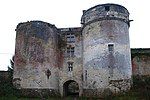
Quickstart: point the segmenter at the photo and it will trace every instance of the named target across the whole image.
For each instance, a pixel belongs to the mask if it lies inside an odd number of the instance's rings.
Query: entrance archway
[[[79,86],[77,82],[73,80],[68,80],[70,81],[66,81],[63,86],[63,92],[64,96],[79,96]]]

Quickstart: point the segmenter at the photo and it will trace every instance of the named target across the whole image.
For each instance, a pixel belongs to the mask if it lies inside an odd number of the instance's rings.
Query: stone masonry
[[[80,96],[88,96],[86,97],[95,96],[100,96],[112,94],[121,93],[130,89],[131,85],[132,68],[131,67],[131,58],[129,38],[129,31],[128,29],[130,25],[129,14],[126,8],[120,5],[116,4],[102,4],[83,11],[81,22],[82,26],[73,28],[58,28],[53,25],[46,22],[40,21],[33,21],[21,23],[17,25],[16,32],[15,64],[13,79],[14,86],[24,91],[28,94],[29,96],[30,92],[40,94],[48,93],[48,95],[57,95],[66,96],[72,94],[76,94]],[[70,84],[73,83],[75,90],[70,90]]]
[[[112,92],[115,93],[128,90],[130,89],[131,77],[132,74],[131,63],[129,40],[129,34],[128,30],[129,26],[129,12],[123,7],[119,5],[105,4],[103,5],[99,5],[91,8],[83,12],[83,15],[81,20],[83,27],[82,31],[83,39],[83,72],[84,76],[83,89],[83,95],[85,92],[85,96],[90,96],[86,93],[93,91],[95,96],[99,96],[101,94],[107,89]]]
[[[135,75],[144,76],[150,76],[150,49],[148,48],[138,48],[134,49],[131,49],[132,61],[132,69],[133,75],[134,75],[137,76]]]

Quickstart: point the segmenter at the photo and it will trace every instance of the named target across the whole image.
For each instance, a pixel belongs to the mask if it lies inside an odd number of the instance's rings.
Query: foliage
[[[8,74],[8,78],[6,75],[6,77],[2,76],[0,76],[0,96],[10,96],[17,95],[15,96],[19,95],[19,91],[13,87],[12,78],[13,80],[13,75],[14,61],[14,56],[10,61],[11,66],[8,66],[8,72],[7,70]]]
[[[12,80],[13,66],[14,65],[13,60],[10,60],[11,66],[12,67],[8,67],[8,76],[0,76],[0,95],[7,95],[5,96],[9,95],[12,95],[13,91]]]
[[[116,96],[112,99],[115,100],[150,100],[150,76],[133,76],[133,85],[130,91],[122,95]]]
[[[134,89],[143,88],[150,88],[150,76],[142,76],[136,75],[138,76],[134,76],[133,79],[133,87]]]
[[[138,96],[139,94],[141,98],[146,98],[146,100],[150,100],[150,76],[134,76],[133,79],[133,86],[132,90],[134,90],[134,91],[139,93]]]
[[[58,49],[61,50],[65,48],[67,44],[66,41],[65,37],[62,33],[61,35],[58,35]]]
[[[12,65],[8,66],[9,77],[11,81],[12,81],[13,77],[13,73],[14,65],[14,55],[10,61],[10,64]],[[12,82],[11,82],[11,83],[12,83]]]

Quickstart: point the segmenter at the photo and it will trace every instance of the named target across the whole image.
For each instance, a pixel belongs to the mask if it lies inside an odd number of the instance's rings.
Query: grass
[[[147,77],[143,76],[145,77],[139,76],[135,76],[137,77],[133,77],[133,85],[131,89],[131,90],[126,93],[114,96],[108,96],[102,99],[92,98],[82,97],[75,99],[74,99],[71,97],[59,98],[61,97],[48,97],[44,99],[45,98],[31,98],[25,97],[15,96],[15,94],[9,92],[11,91],[13,91],[14,93],[14,89],[6,87],[7,91],[4,91],[9,93],[5,93],[3,94],[8,94],[10,95],[0,96],[0,100],[150,100],[150,76]],[[16,93],[17,91],[15,90]],[[9,91],[8,90],[9,88]]]
[[[150,100],[150,94],[149,96],[139,95],[139,92],[129,92],[127,93],[122,95],[114,96],[107,97],[102,99],[94,98],[81,97],[74,100]],[[24,97],[10,96],[2,96],[1,98],[0,96],[0,100],[62,100],[60,99],[65,100],[73,100],[73,98],[71,97],[59,98],[61,97],[55,97],[41,98],[32,98]]]
[[[131,91],[127,92],[127,93],[115,96],[109,96],[105,98],[102,99],[94,98],[81,97],[76,99],[73,99],[73,97],[67,97],[63,98],[57,97],[50,97],[43,99],[45,98],[32,98],[24,97],[10,96],[4,96],[0,97],[0,100],[150,100],[150,95],[144,94],[143,93],[144,91],[141,92],[139,89],[135,90],[131,89]],[[147,90],[149,91],[145,91],[148,93],[150,93],[150,90]]]
[[[0,100],[42,100],[39,98],[32,98],[22,97],[10,96],[5,97],[7,96],[2,96],[1,98],[0,96]]]

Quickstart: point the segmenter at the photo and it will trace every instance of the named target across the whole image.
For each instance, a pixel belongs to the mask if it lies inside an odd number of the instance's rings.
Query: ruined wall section
[[[59,29],[59,31],[62,37],[62,42],[60,43],[64,43],[61,47],[61,54],[60,58],[62,61],[60,62],[62,62],[59,67],[60,69],[59,76],[60,78],[59,77],[60,87],[59,85],[60,89],[60,92],[62,96],[64,95],[63,86],[65,83],[66,82],[72,80],[78,83],[80,92],[79,95],[81,95],[82,89],[82,43],[81,28],[79,27],[80,28],[76,27],[78,28],[63,28]]]
[[[127,10],[123,7],[119,5],[113,4],[105,4],[103,5],[99,5],[91,8],[83,12],[83,15],[81,21],[83,29],[82,31],[83,37],[83,71],[84,75],[83,95],[89,96],[94,95],[99,96],[108,92],[109,91],[113,93],[116,93],[124,91],[130,89],[131,77],[132,73],[131,66],[131,58],[130,54],[129,37],[129,30],[128,32],[129,24],[129,14]]]
[[[135,48],[136,49],[131,49],[132,59],[132,71],[134,76],[138,75],[141,76],[149,76],[150,74],[150,49],[148,48],[139,49]]]
[[[58,90],[58,53],[57,55],[58,47],[57,45],[58,43],[57,28],[53,25],[40,21],[31,21],[29,22],[21,23],[17,26],[16,31],[16,41],[15,56],[15,60],[13,80],[15,86],[19,88],[32,89],[37,89],[35,88],[41,89],[45,89]]]

